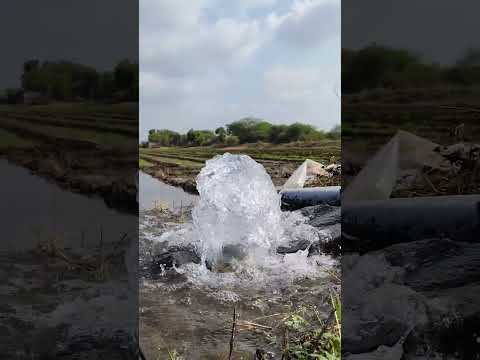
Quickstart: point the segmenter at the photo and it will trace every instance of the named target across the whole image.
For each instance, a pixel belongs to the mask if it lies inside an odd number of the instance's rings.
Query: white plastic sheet
[[[307,159],[295,171],[286,182],[281,190],[288,189],[292,189],[303,188],[306,182],[310,177],[319,176],[331,176],[329,172],[325,170],[325,166],[313,160]]]
[[[448,170],[449,166],[449,162],[439,153],[435,149],[439,148],[439,145],[428,140],[417,136],[408,132],[400,130],[386,145],[379,150],[376,154],[363,168],[344,191],[342,197],[342,201],[381,200],[389,198],[400,176],[407,173],[412,175],[412,172],[419,171],[425,166],[432,168]]]

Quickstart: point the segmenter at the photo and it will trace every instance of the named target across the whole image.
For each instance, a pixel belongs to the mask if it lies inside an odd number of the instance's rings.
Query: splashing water
[[[222,156],[218,156],[208,161],[197,178],[197,186],[200,196],[199,204],[193,210],[193,226],[197,236],[197,247],[204,260],[216,263],[224,254],[225,250],[241,255],[247,251],[259,255],[267,255],[274,244],[278,244],[282,236],[280,199],[270,178],[263,167],[246,155],[232,155],[228,153]]]
[[[276,281],[284,282],[304,277],[314,277],[320,275],[317,259],[307,258],[308,250],[286,255],[276,254],[277,247],[298,240],[307,240],[312,242],[318,239],[319,231],[306,223],[306,219],[298,213],[285,213],[281,211],[280,197],[264,167],[246,155],[234,155],[227,153],[207,161],[197,178],[197,188],[201,197],[192,214],[192,222],[162,235],[159,240],[174,245],[193,245],[202,260],[202,265],[190,264],[176,270],[186,275],[197,283],[214,283],[219,287],[225,288],[232,284],[245,283],[259,285]],[[209,271],[205,265],[218,269],[227,262],[234,271],[226,272]],[[325,256],[321,262],[331,262]]]

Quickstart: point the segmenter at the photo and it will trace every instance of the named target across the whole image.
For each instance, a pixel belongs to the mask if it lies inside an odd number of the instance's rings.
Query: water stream
[[[54,237],[61,241],[64,246],[69,247],[81,246],[86,247],[98,245],[101,238],[105,243],[118,241],[123,233],[136,234],[137,224],[137,217],[121,213],[106,206],[102,199],[94,197],[89,197],[64,190],[55,184],[30,173],[27,169],[16,166],[0,158],[0,173],[2,177],[2,185],[0,189],[0,205],[2,236],[2,243],[1,250],[6,251],[19,251],[29,249],[36,246],[39,241]]]
[[[161,203],[169,207],[174,208],[191,205],[197,201],[198,196],[187,193],[181,189],[164,183],[143,172],[140,171],[139,176],[139,185],[140,189],[139,196],[139,208],[145,210],[150,209],[157,204]]]

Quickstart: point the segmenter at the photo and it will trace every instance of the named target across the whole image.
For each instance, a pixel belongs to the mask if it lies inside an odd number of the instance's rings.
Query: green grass
[[[148,149],[140,149],[140,153],[142,158],[150,157],[151,160],[156,159],[162,159],[161,162],[170,163],[176,163],[180,165],[194,167],[198,164],[202,164],[207,160],[217,155],[227,152],[238,154],[245,154],[260,162],[287,162],[298,163],[302,162],[307,158],[325,163],[330,163],[330,161],[339,161],[340,158],[341,146],[339,139],[338,141],[326,141],[314,143],[297,143],[281,145],[263,144],[251,144],[228,148],[208,146],[204,147],[163,147]]]
[[[154,164],[150,162],[148,162],[148,161],[141,158],[139,160],[139,169],[144,169],[149,167],[154,166]]]
[[[291,314],[288,318],[285,323],[289,334],[285,344],[284,359],[307,360],[311,359],[332,360],[341,360],[341,303],[339,295],[331,295],[331,303],[334,320],[332,324],[326,323],[322,321],[316,308],[301,307]]]
[[[136,146],[138,135],[138,104],[134,103],[114,104],[110,105],[80,103],[54,103],[47,105],[30,106],[16,105],[0,105],[0,131],[12,133],[21,133],[23,137],[30,137],[34,143],[38,143],[39,139],[59,138],[85,141],[99,145],[124,147],[125,145]],[[3,136],[9,144],[18,140],[4,134]]]
[[[137,124],[133,122],[127,122],[123,120],[101,119],[94,117],[89,117],[83,116],[79,117],[62,114],[57,115],[52,113],[51,114],[23,113],[19,111],[14,112],[8,111],[0,111],[0,116],[3,118],[15,121],[19,124],[23,124],[27,127],[31,125],[41,125],[86,129],[107,132],[127,134],[128,135],[137,136],[138,130]]]
[[[37,133],[41,135],[53,138],[60,138],[85,141],[101,145],[113,145],[133,143],[137,141],[135,137],[106,132],[100,132],[93,130],[87,130],[74,128],[62,127],[47,125],[21,124],[23,123],[15,120],[2,118],[0,121],[0,127],[5,127],[10,126],[19,129],[23,128],[31,132]]]
[[[168,360],[183,360],[183,358],[179,356],[179,355],[176,350],[168,350]],[[161,360],[161,358],[159,355],[158,360]]]
[[[175,165],[186,168],[191,169],[195,169],[203,167],[203,162],[196,162],[180,159],[168,157],[157,156],[153,156],[145,154],[140,153],[140,159],[145,161],[151,164],[160,164]]]
[[[22,148],[26,148],[30,147],[34,145],[34,142],[27,140],[16,135],[12,133],[2,129],[0,129],[0,150],[3,149]]]

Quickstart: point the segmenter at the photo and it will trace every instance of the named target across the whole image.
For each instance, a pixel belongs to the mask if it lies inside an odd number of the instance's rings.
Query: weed
[[[285,340],[284,359],[293,359],[304,360],[311,359],[334,360],[341,358],[341,303],[339,295],[331,295],[332,314],[326,321],[322,321],[316,308],[301,307],[295,312],[289,315],[285,322]],[[333,323],[330,319],[335,320]]]

